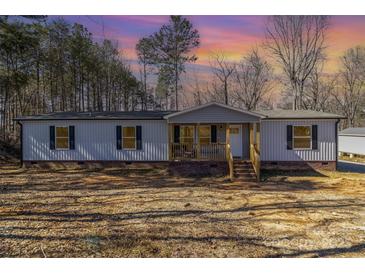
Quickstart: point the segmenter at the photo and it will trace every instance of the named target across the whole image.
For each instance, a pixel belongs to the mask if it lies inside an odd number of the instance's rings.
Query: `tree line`
[[[46,24],[45,16],[40,16],[16,18],[1,16],[0,21],[0,124],[3,139],[13,138],[16,133],[16,126],[12,119],[18,116],[59,111],[110,111],[147,109],[149,98],[144,94],[139,81],[133,74],[129,65],[123,59],[116,44],[106,39],[99,43],[94,42],[92,34],[83,26],[79,24],[70,24],[61,18]]]
[[[195,89],[194,94],[195,104],[201,104],[207,101],[215,101],[251,110],[267,108],[274,108],[275,103],[277,108],[299,110],[311,110],[332,112],[344,115],[348,118],[340,124],[344,127],[365,126],[365,46],[358,46],[346,50],[340,58],[337,71],[330,73],[323,71],[327,63],[326,52],[327,47],[326,42],[327,32],[330,26],[330,16],[270,16],[267,21],[265,33],[266,37],[264,42],[258,47],[251,50],[238,62],[230,62],[224,53],[212,53],[210,65],[213,75],[212,81],[204,88],[200,87]],[[280,95],[280,100],[272,101],[273,97]],[[274,73],[274,63],[277,69]],[[281,94],[277,93],[281,90]]]
[[[329,16],[270,16],[265,29],[266,37],[264,43],[244,54],[238,62],[229,61],[224,52],[211,53],[209,64],[212,77],[210,82],[204,86],[197,75],[195,82],[183,83],[182,76],[187,70],[187,64],[196,62],[198,58],[194,52],[201,44],[199,32],[187,18],[182,16],[170,16],[169,21],[161,26],[158,31],[140,39],[136,45],[139,72],[132,72],[130,63],[125,60],[118,44],[106,39],[96,42],[92,34],[81,24],[70,24],[61,18],[49,22],[46,16],[0,16],[0,117],[1,139],[6,140],[17,140],[17,128],[12,119],[18,116],[38,114],[57,111],[129,111],[164,109],[180,110],[183,105],[181,100],[187,92],[184,84],[192,87],[190,105],[198,105],[210,101],[215,101],[250,110],[274,108],[276,103],[279,108],[299,110],[304,109],[333,112],[345,115],[347,119],[342,126],[359,126],[361,122],[361,114],[365,108],[365,48],[360,46],[347,50],[341,58],[338,70],[330,74],[323,71],[326,62],[326,35],[331,22]],[[281,89],[281,101],[275,103],[274,98]]]

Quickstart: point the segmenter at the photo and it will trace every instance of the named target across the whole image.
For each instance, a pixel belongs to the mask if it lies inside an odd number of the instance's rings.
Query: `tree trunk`
[[[228,89],[227,78],[224,82],[224,86],[225,100],[225,104],[228,105]]]
[[[178,101],[178,76],[179,78],[177,64],[176,62],[175,67],[175,110],[177,111],[179,110]]]

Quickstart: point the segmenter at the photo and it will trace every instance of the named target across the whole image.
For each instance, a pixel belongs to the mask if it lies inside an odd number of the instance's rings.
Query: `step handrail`
[[[261,167],[260,160],[260,152],[258,149],[256,144],[251,144],[250,147],[250,156],[253,167],[256,174],[257,182],[260,182],[260,171]]]
[[[228,165],[229,171],[229,176],[230,180],[233,180],[234,174],[233,157],[230,144],[227,144],[226,147],[226,157]]]

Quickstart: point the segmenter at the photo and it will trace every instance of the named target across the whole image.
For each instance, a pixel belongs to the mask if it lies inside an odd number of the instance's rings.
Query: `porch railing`
[[[207,144],[185,143],[170,143],[170,155],[172,160],[205,160],[226,161],[226,144],[222,144],[218,143],[214,144]]]
[[[256,144],[251,144],[250,147],[250,159],[252,163],[254,170],[256,174],[257,180],[259,183],[260,179],[260,153],[258,149]]]

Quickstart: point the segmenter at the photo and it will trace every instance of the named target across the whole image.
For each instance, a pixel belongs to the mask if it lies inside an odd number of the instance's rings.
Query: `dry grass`
[[[0,256],[9,257],[221,257],[363,257],[365,253],[365,188],[364,175],[335,172],[290,176],[283,174],[267,174],[264,183],[232,183],[222,178],[175,178],[167,175],[165,170],[121,170],[114,168],[99,170],[71,170],[19,169],[15,166],[1,166],[0,174]]]

